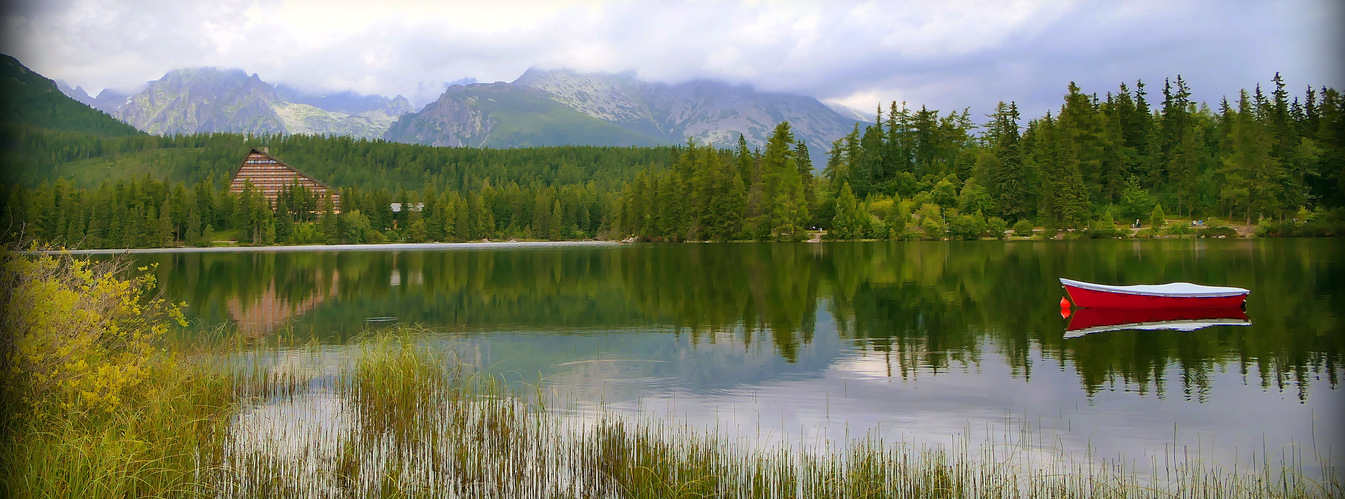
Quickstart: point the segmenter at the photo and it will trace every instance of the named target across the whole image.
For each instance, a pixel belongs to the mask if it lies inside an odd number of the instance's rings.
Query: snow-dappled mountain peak
[[[143,90],[127,98],[119,98],[124,104],[110,109],[115,117],[143,131],[159,134],[186,134],[203,132],[276,133],[296,133],[349,136],[363,138],[379,138],[398,117],[411,111],[410,102],[400,95],[394,98],[345,92],[326,95],[311,95],[287,86],[272,86],[255,74],[249,75],[240,69],[188,68],[171,71],[158,80],[149,82]],[[113,103],[119,97],[109,96],[104,105]],[[71,93],[88,95],[77,88],[66,92]]]
[[[700,143],[729,147],[736,145],[738,135],[742,134],[752,146],[762,147],[777,123],[789,120],[797,138],[807,141],[814,158],[819,158],[832,141],[850,132],[857,121],[853,114],[843,115],[812,97],[758,92],[750,87],[703,80],[673,84],[649,83],[638,80],[631,74],[583,73],[567,70],[543,70],[531,68],[512,84],[544,91],[552,100],[592,117],[613,123],[667,143],[680,143],[690,138]]]
[[[592,117],[612,122],[642,122],[650,120],[650,112],[643,100],[645,84],[628,75],[604,74],[583,74],[568,70],[553,70],[549,71],[531,68],[511,84],[538,89],[550,95],[553,100]]]

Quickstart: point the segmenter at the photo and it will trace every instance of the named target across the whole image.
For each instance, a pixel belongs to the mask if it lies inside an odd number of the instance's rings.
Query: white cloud
[[[610,0],[447,2],[424,0],[225,0],[221,1],[31,0],[6,13],[4,50],[42,74],[96,90],[105,87],[130,89],[175,68],[194,66],[238,67],[271,81],[313,90],[407,95],[420,103],[437,95],[446,83],[471,76],[482,81],[510,81],[530,66],[567,67],[584,71],[634,72],[641,77],[666,83],[706,77],[773,91],[811,95],[864,110],[894,99],[946,110],[972,106],[974,112],[987,112],[997,100],[1018,100],[1028,116],[1056,105],[1068,81],[1078,81],[1088,91],[1106,92],[1120,82],[1144,78],[1155,92],[1164,76],[1187,75],[1200,98],[1214,98],[1266,80],[1278,69],[1293,83],[1340,86],[1338,35],[1339,6],[1331,0],[1302,0],[1269,4],[1199,0],[1177,3],[1154,0],[1108,3],[1045,0],[929,2],[920,1],[808,2],[661,0],[645,2]]]

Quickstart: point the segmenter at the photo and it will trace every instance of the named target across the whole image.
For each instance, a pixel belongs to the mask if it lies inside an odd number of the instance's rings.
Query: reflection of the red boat
[[[1063,337],[1067,339],[1093,333],[1124,330],[1162,330],[1191,331],[1212,326],[1244,326],[1252,324],[1241,308],[1167,308],[1145,309],[1105,309],[1082,308],[1074,310]]]

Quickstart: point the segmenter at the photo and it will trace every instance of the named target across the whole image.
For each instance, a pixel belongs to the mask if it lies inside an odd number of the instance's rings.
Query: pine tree
[[[186,245],[191,246],[198,246],[202,238],[201,229],[201,219],[196,209],[193,206],[189,211],[186,233],[184,239]]]
[[[455,241],[464,241],[472,239],[475,235],[472,225],[473,215],[470,211],[470,205],[467,199],[463,198],[458,198],[454,210],[454,227],[453,232]]]
[[[1156,204],[1150,214],[1149,221],[1149,226],[1156,229],[1162,227],[1166,224],[1165,218],[1165,214],[1162,208],[1161,204]]]
[[[294,214],[289,201],[292,196],[281,196],[277,201],[277,209],[274,213],[273,222],[275,229],[275,236],[277,241],[290,241],[294,232]]]
[[[1059,219],[1061,223],[1060,227],[1069,228],[1081,228],[1086,227],[1090,210],[1087,191],[1079,167],[1079,162],[1073,144],[1066,142],[1060,147],[1059,172],[1063,177],[1061,185],[1061,201]]]
[[[702,153],[714,172],[714,184],[724,186],[711,201],[711,209],[706,211],[714,214],[713,221],[708,226],[708,238],[721,241],[736,238],[742,230],[743,213],[746,207],[746,188],[737,172],[733,171],[728,163],[721,160],[712,149],[706,148]]]
[[[1232,120],[1228,138],[1230,142],[1220,173],[1222,177],[1220,197],[1230,212],[1239,204],[1245,209],[1246,223],[1252,223],[1254,216],[1264,216],[1276,214],[1280,208],[1279,197],[1283,179],[1282,167],[1271,153],[1271,137],[1255,116],[1255,112],[1249,100],[1247,92],[1243,91],[1240,95],[1238,109]]]
[[[417,243],[426,242],[427,238],[427,225],[421,209],[415,209],[413,205],[409,204],[403,209],[406,211],[406,225],[407,229],[404,233],[404,239],[408,242]]]
[[[755,174],[755,160],[748,146],[744,136],[740,133],[738,138],[736,154],[737,168],[741,180],[744,185],[750,185],[753,181]]]
[[[103,248],[110,247],[107,243],[105,237],[107,226],[107,218],[99,216],[98,202],[95,200],[90,203],[88,219],[88,229],[86,233],[87,242],[86,247],[91,248]]]
[[[1140,178],[1147,183],[1151,179],[1158,178],[1161,172],[1157,162],[1158,132],[1154,122],[1153,113],[1146,99],[1147,93],[1143,80],[1137,80],[1134,96],[1134,107],[1127,106],[1122,111],[1130,111],[1123,114],[1122,130],[1123,144],[1126,149],[1128,168],[1127,175]]]
[[[1032,200],[1029,194],[1028,176],[1021,148],[1021,138],[1018,126],[1019,114],[1015,103],[1011,102],[1007,105],[1000,101],[991,126],[994,139],[993,150],[999,166],[993,177],[999,193],[996,203],[1000,208],[1006,219],[1013,220],[1030,218]]]
[[[261,243],[265,245],[272,245],[276,243],[277,239],[277,232],[275,219],[271,218],[266,221],[262,230]]]
[[[802,139],[799,139],[795,146],[794,157],[800,178],[802,182],[802,187],[804,194],[805,206],[810,212],[815,209],[817,201],[816,196],[816,180],[813,165],[807,145]]]
[[[159,247],[174,246],[177,240],[170,212],[170,202],[166,198],[159,210],[159,214],[155,233],[157,237],[154,238],[153,246]]]
[[[885,216],[885,221],[888,225],[890,237],[895,238],[902,238],[906,231],[909,222],[910,214],[903,203],[900,198],[893,198],[892,203],[889,207]]]
[[[1173,159],[1186,135],[1192,132],[1189,109],[1190,105],[1190,91],[1182,77],[1178,75],[1176,79],[1176,86],[1174,90],[1171,81],[1165,80],[1163,95],[1161,127],[1161,158],[1160,163],[1165,169],[1171,167]],[[1160,186],[1164,178],[1163,172],[1153,171],[1148,181],[1150,189],[1155,189]]]
[[[566,224],[564,222],[564,213],[560,200],[556,199],[552,204],[550,217],[552,221],[547,237],[552,240],[559,240],[565,237]]]
[[[338,221],[338,215],[335,214],[334,201],[331,196],[323,196],[322,203],[323,208],[318,220],[319,231],[325,244],[337,244],[340,240],[340,229]]]
[[[1071,142],[1068,146],[1072,151],[1086,191],[1092,196],[1099,196],[1103,181],[1107,174],[1104,169],[1106,154],[1104,148],[1104,128],[1098,108],[1093,99],[1083,93],[1075,83],[1070,82],[1065,104],[1062,108],[1057,121],[1057,140]]]
[[[77,249],[85,245],[85,221],[83,215],[85,213],[76,206],[76,211],[72,213],[65,237],[65,246],[73,249]]]
[[[859,226],[857,201],[852,190],[847,182],[842,182],[836,201],[836,213],[832,221],[831,237],[835,239],[847,240],[859,238],[858,232]]]

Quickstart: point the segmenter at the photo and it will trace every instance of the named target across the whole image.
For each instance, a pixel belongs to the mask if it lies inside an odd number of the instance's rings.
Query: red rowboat
[[[1211,326],[1245,326],[1251,324],[1244,311],[1239,308],[1150,308],[1146,309],[1082,308],[1072,314],[1064,336],[1065,340],[1092,333],[1126,330],[1139,330],[1144,331],[1161,330],[1192,331]]]
[[[1154,285],[1115,286],[1090,283],[1059,278],[1074,306],[1085,308],[1236,308],[1244,306],[1249,290],[1241,288],[1197,285],[1183,282]]]

